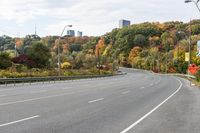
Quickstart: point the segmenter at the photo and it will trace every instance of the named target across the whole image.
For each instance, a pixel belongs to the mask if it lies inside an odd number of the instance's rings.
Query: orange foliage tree
[[[23,45],[23,41],[19,38],[16,38],[15,40],[16,48],[18,48]]]
[[[105,47],[104,38],[102,37],[98,42],[96,46],[95,53],[96,56],[99,56]]]

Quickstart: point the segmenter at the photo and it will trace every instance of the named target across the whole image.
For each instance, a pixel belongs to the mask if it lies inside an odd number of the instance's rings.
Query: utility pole
[[[191,62],[191,31],[192,33],[191,29],[192,31],[191,26],[191,20],[190,18],[189,31],[189,55],[188,68],[190,66]]]
[[[57,43],[58,43],[58,50],[57,48],[58,52],[58,76],[61,76],[61,65],[60,52],[60,36]]]
[[[101,73],[100,68],[101,70],[100,65],[100,52],[99,47],[97,53],[98,51],[97,55],[98,53],[98,64],[99,76]]]

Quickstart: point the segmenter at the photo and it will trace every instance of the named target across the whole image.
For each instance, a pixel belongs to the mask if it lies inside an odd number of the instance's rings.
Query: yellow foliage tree
[[[173,52],[174,56],[174,59],[179,59],[177,60],[184,61],[185,59],[185,52],[186,52],[184,48],[179,45],[181,44],[178,44],[174,50]]]
[[[136,62],[136,57],[138,57],[140,52],[142,51],[142,48],[140,47],[135,47],[130,51],[129,55],[128,60],[130,64],[134,65]]]
[[[103,56],[107,56],[108,54],[108,53],[112,47],[112,45],[108,45],[105,49],[103,53]]]

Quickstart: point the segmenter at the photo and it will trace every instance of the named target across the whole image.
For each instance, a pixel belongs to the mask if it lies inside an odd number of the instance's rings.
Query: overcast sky
[[[118,28],[118,21],[121,19],[126,19],[130,20],[133,24],[142,22],[151,21],[160,21],[160,22],[176,20],[181,21],[188,22],[190,18],[195,19],[199,18],[200,14],[193,3],[185,4],[183,0],[0,0],[0,35],[5,34],[12,36],[18,36],[22,37],[28,34],[34,34],[35,24],[37,25],[37,31],[38,35],[42,36],[51,35],[59,35],[63,27],[67,24],[71,24],[74,26],[71,29],[83,31],[84,35],[101,35],[112,30],[114,28]]]

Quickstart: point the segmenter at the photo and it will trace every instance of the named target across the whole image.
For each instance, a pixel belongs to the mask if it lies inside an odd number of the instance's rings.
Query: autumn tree
[[[129,63],[133,66],[137,63],[136,56],[137,58],[142,50],[142,48],[140,47],[135,47],[130,51],[128,59]]]
[[[105,47],[104,38],[101,38],[96,45],[95,54],[96,56],[100,56],[98,55],[102,54],[103,51]]]
[[[161,44],[160,37],[158,36],[152,36],[154,37],[149,37],[148,41],[149,39],[149,45],[152,46],[157,46]]]

